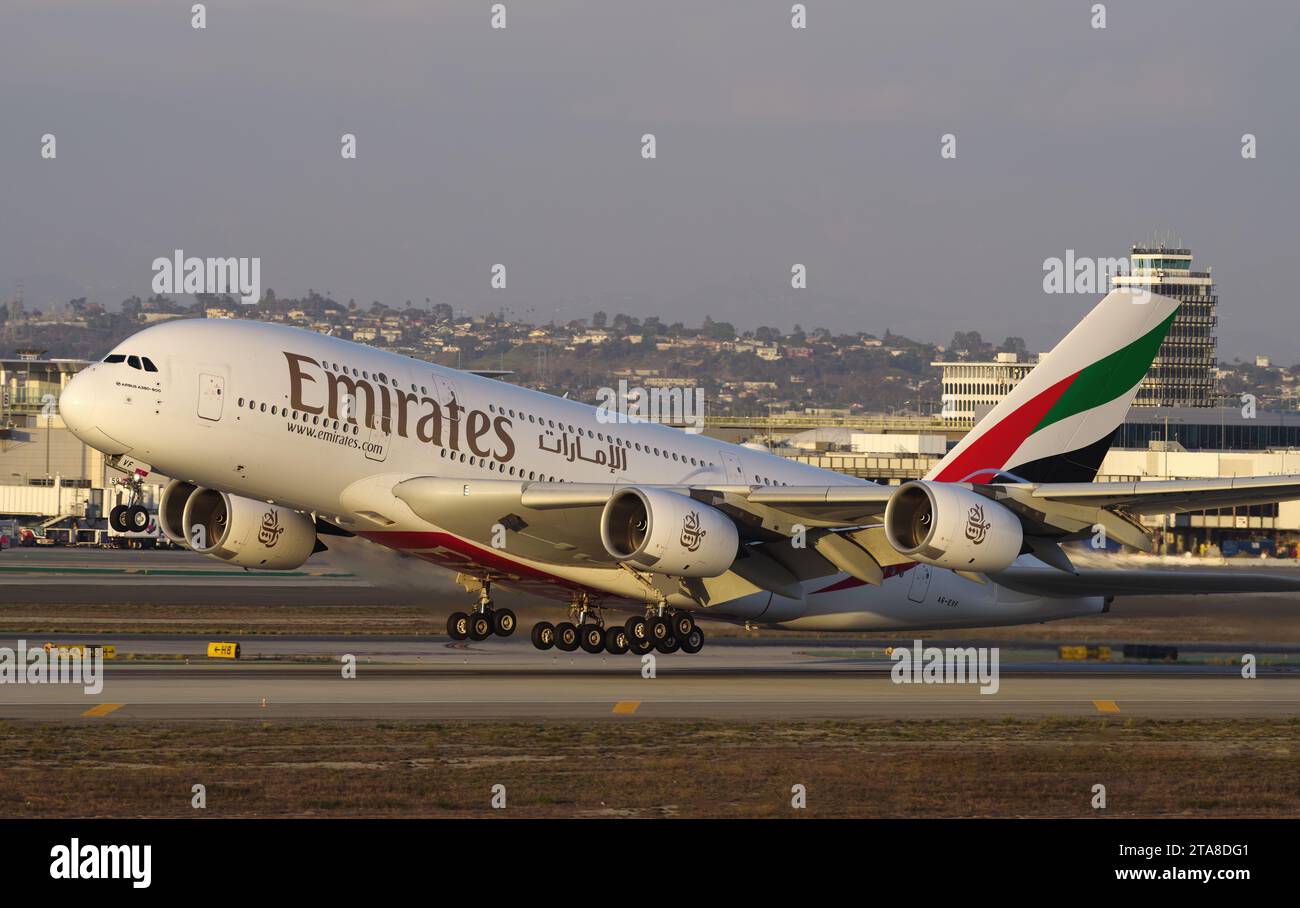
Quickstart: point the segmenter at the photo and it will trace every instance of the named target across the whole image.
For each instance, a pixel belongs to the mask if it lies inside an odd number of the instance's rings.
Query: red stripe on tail
[[[935,481],[958,482],[981,470],[993,471],[1005,467],[1014,453],[1037,427],[1063,394],[1081,373],[1076,372],[1040,393],[991,427],[964,450],[935,477]]]

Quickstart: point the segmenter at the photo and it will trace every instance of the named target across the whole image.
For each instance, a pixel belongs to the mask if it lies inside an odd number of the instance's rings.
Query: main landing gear
[[[149,528],[150,516],[148,509],[143,506],[143,478],[134,475],[127,479],[120,480],[120,483],[128,487],[128,501],[126,505],[119,504],[111,509],[109,515],[109,524],[114,531],[119,533],[136,532],[144,532]]]
[[[569,620],[552,626],[548,621],[535,624],[531,633],[532,644],[539,650],[547,650],[553,647],[565,652],[573,652],[579,649],[592,654],[603,652],[618,655],[630,652],[636,655],[643,655],[654,650],[666,654],[680,651],[691,654],[698,653],[704,646],[704,635],[689,612],[668,610],[663,603],[648,608],[646,617],[633,616],[622,625],[606,625],[599,608],[590,607],[586,594],[576,594],[569,608]]]
[[[490,595],[491,579],[485,579],[482,583],[478,602],[472,613],[455,612],[448,618],[447,631],[451,638],[458,641],[468,639],[480,642],[493,634],[504,637],[511,636],[516,630],[517,620],[514,612],[508,608],[495,609]]]

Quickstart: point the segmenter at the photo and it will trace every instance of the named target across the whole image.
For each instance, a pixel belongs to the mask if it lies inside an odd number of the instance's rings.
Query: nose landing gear
[[[120,504],[112,508],[109,513],[109,524],[114,531],[121,533],[146,531],[150,523],[150,515],[148,509],[143,506],[143,478],[133,474],[132,478],[120,480],[120,483],[128,488],[128,504]]]

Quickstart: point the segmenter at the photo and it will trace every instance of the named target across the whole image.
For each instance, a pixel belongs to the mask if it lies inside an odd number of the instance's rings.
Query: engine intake
[[[289,570],[301,566],[314,551],[317,542],[314,519],[301,512],[206,488],[197,488],[189,495],[184,507],[182,525],[187,531],[189,546],[195,551],[213,556],[235,565],[266,570]]]
[[[915,481],[900,486],[886,505],[884,524],[887,540],[898,552],[920,562],[950,569],[994,573],[1009,567],[1019,555],[1023,544],[1023,531],[1019,518],[1000,503],[958,484]]]
[[[190,541],[185,531],[184,512],[186,504],[198,487],[189,482],[173,479],[164,488],[159,500],[158,511],[158,525],[165,537],[175,544],[190,548]]]
[[[679,493],[653,488],[627,487],[616,492],[606,504],[600,522],[602,543],[611,557],[648,571],[674,576],[702,578],[719,576],[727,571],[735,560],[739,545],[739,535],[734,523],[718,510]]]

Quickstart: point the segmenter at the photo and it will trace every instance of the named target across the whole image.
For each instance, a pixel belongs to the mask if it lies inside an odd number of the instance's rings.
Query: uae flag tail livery
[[[953,482],[988,482],[999,469],[1035,483],[1091,482],[1175,318],[1179,304],[1176,300],[1142,291],[1118,290],[1109,293],[925,478]]]

